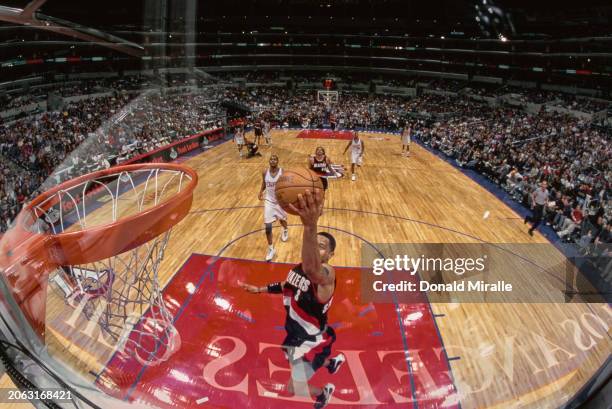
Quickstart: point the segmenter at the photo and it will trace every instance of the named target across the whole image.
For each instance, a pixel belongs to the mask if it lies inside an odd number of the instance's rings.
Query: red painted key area
[[[236,285],[239,280],[258,285],[284,280],[292,265],[215,257],[193,254],[165,288],[163,295],[181,337],[181,346],[169,360],[156,366],[146,366],[122,353],[116,353],[98,379],[98,385],[109,394],[132,402],[139,401],[160,407],[271,408],[312,408],[313,401],[287,393],[286,387],[289,377],[289,366],[279,346],[285,336],[284,324],[285,312],[280,295],[249,294]],[[358,408],[422,408],[457,407],[454,387],[447,360],[428,304],[362,304],[360,298],[360,268],[336,267],[337,286],[329,313],[329,325],[335,328],[337,339],[333,346],[332,357],[342,351],[348,360],[335,375],[330,375],[324,367],[316,373],[311,382],[319,387],[330,381],[335,384],[336,390],[329,407]]]

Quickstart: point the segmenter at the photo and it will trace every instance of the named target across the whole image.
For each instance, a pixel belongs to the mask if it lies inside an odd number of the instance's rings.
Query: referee
[[[549,192],[547,189],[547,181],[542,181],[539,188],[534,191],[531,196],[532,200],[532,217],[525,217],[524,223],[530,221],[533,223],[531,228],[528,230],[529,235],[533,236],[533,232],[538,226],[541,222],[543,217],[544,209],[548,202],[549,196]]]

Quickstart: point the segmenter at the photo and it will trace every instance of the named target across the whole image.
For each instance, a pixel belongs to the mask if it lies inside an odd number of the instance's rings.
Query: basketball
[[[278,202],[283,209],[290,214],[297,215],[288,205],[293,204],[298,208],[298,194],[305,194],[306,190],[309,190],[313,193],[319,191],[324,195],[323,184],[319,176],[307,168],[299,168],[295,169],[288,169],[284,170],[276,185],[275,191]]]

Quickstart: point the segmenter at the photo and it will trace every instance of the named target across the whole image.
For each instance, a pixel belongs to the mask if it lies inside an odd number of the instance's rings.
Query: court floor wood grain
[[[431,305],[448,355],[460,403],[463,408],[503,407],[556,408],[574,395],[605,361],[612,350],[610,331],[612,312],[606,304],[566,304],[558,303],[514,304],[448,303]],[[331,181],[320,226],[332,229],[339,243],[332,264],[340,266],[361,266],[361,246],[365,240],[374,243],[548,243],[538,232],[532,238],[519,216],[497,198],[468,177],[439,158],[413,143],[410,158],[400,156],[400,142],[397,136],[374,133],[362,133],[365,144],[364,166],[357,171],[357,182],[346,178]],[[347,141],[296,138],[297,131],[274,131],[272,147],[262,147],[263,157],[240,159],[234,143],[226,142],[186,161],[200,176],[191,213],[173,231],[159,270],[160,285],[164,285],[192,253],[216,255],[223,250],[223,256],[259,260],[264,258],[267,245],[263,230],[263,207],[258,198],[262,172],[267,166],[269,154],[274,153],[279,156],[281,168],[302,166],[317,146],[323,146],[334,163],[348,164],[348,157],[342,153]],[[63,299],[50,287],[47,305],[48,326],[47,341],[51,351],[87,378],[93,379],[89,371],[99,372],[104,366],[113,351],[87,342],[73,342],[76,336],[62,331],[52,323],[70,313]],[[300,260],[301,229],[298,218],[290,216],[290,241],[281,243],[279,229],[274,229],[274,240],[278,253],[275,262],[296,262]],[[532,279],[534,292],[547,283],[548,276],[540,275]],[[557,250],[547,255],[560,263],[564,258]]]

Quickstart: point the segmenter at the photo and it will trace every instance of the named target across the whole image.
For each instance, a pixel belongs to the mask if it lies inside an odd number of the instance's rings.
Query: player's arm
[[[265,286],[257,286],[242,282],[238,280],[238,285],[246,291],[254,294],[265,293],[274,294],[278,294],[282,293],[282,289],[285,283],[284,281],[280,282],[271,283]]]
[[[321,264],[319,244],[317,238],[317,226],[306,226],[305,224],[303,233],[302,256],[302,268],[307,277],[314,283],[321,285],[326,285],[334,282],[333,269]]]
[[[310,169],[313,169],[314,165],[314,156],[309,156],[308,159],[308,165]]]
[[[365,144],[363,140],[361,140],[361,156],[363,156],[365,152]]]
[[[344,154],[345,154],[351,145],[352,141],[353,140],[349,141],[343,153]]]
[[[263,200],[263,194],[266,188],[265,177],[266,171],[263,171],[262,174],[262,182],[258,196],[259,201],[260,200]]]
[[[330,156],[326,156],[326,172],[336,173],[332,167],[332,160],[328,157]]]
[[[294,211],[299,215],[304,226],[303,231],[302,256],[302,268],[307,277],[314,283],[321,285],[327,285],[334,282],[334,270],[323,265],[320,258],[319,242],[317,238],[317,222],[322,210],[324,201],[320,191],[313,194],[308,190],[305,195],[298,195],[299,209],[292,205]]]

